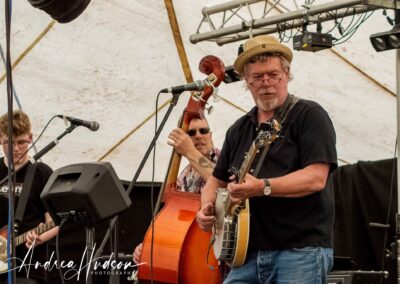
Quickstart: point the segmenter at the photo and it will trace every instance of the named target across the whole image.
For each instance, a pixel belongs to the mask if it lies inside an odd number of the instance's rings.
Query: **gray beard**
[[[256,104],[259,110],[263,111],[264,112],[269,112],[277,108],[278,104],[278,98],[274,98],[276,99],[268,101],[257,99]]]

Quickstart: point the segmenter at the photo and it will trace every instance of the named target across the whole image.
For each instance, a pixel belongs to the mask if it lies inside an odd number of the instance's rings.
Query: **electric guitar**
[[[9,227],[5,226],[0,230],[0,274],[6,273],[8,271],[7,254],[7,242],[8,228]],[[51,221],[51,222],[40,225],[33,229],[35,233],[39,235],[55,227],[55,225],[53,221]],[[18,246],[26,242],[26,235],[27,235],[29,231],[15,237],[14,242],[15,242],[15,246]]]
[[[215,256],[218,260],[223,261],[232,267],[242,266],[246,257],[249,237],[250,223],[250,215],[249,200],[247,199],[237,204],[232,204],[229,192],[226,188],[221,188],[217,190],[217,195],[215,205],[215,212],[216,218],[212,232],[212,242]],[[265,146],[263,157],[270,147],[270,144],[278,138],[281,126],[275,119],[271,119],[261,126],[257,137],[252,144],[244,159],[239,170],[234,170],[238,183],[242,183],[246,175],[249,171],[254,159],[261,148]]]

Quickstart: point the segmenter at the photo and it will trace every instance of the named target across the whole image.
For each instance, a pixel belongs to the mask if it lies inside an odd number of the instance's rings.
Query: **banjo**
[[[215,213],[216,219],[213,226],[211,239],[215,256],[218,260],[223,261],[234,267],[243,265],[246,257],[249,237],[250,225],[250,215],[249,200],[247,199],[237,204],[231,203],[230,194],[226,188],[221,188],[217,190],[215,206]],[[259,133],[246,154],[239,170],[233,170],[238,183],[242,183],[260,149],[265,147],[263,154],[266,154],[272,142],[278,139],[281,126],[274,118],[265,123],[261,124]]]

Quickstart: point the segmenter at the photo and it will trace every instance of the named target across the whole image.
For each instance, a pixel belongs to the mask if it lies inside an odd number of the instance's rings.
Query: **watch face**
[[[271,194],[271,186],[269,181],[267,180],[269,179],[264,179],[265,186],[264,187],[264,195],[268,195]]]

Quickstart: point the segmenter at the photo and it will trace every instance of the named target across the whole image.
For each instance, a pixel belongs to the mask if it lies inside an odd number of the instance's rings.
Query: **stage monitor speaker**
[[[388,282],[389,275],[387,271],[363,271],[360,270],[356,271],[334,271],[329,273],[328,277],[327,284],[384,284]]]
[[[121,182],[118,178],[111,164],[107,162],[94,162],[69,165],[56,170],[50,177],[41,195],[41,200],[57,225],[62,219],[69,218],[68,221],[86,224],[93,224],[114,216],[128,209],[131,205],[131,201]]]
[[[143,242],[144,237],[151,223],[152,215],[152,209],[157,201],[157,199],[162,183],[156,181],[152,186],[152,182],[137,182],[130,194],[130,198],[133,203],[129,209],[119,215],[118,222],[118,252],[125,255],[132,254],[134,249],[139,243]],[[79,264],[82,260],[82,256],[85,248],[85,234],[84,227],[76,223],[68,223],[63,228],[59,234],[59,253],[62,261],[66,263],[72,261]],[[95,232],[96,244],[101,244],[105,234],[109,227],[109,220],[105,220],[95,224]],[[49,279],[47,283],[56,284],[62,284],[58,270],[54,268],[49,274]],[[103,276],[99,274],[94,276],[93,284],[99,284],[108,283],[108,274],[104,272]],[[81,273],[82,277],[78,281],[74,278],[63,283],[68,284],[86,284],[84,269]],[[120,284],[132,284],[126,279],[131,275],[124,274],[120,276]],[[50,245],[49,249],[50,253],[55,251],[55,238],[49,241]],[[104,252],[105,256],[113,252],[108,244]],[[130,183],[129,181],[121,181],[122,185],[127,189]],[[68,269],[63,267],[63,274]]]

